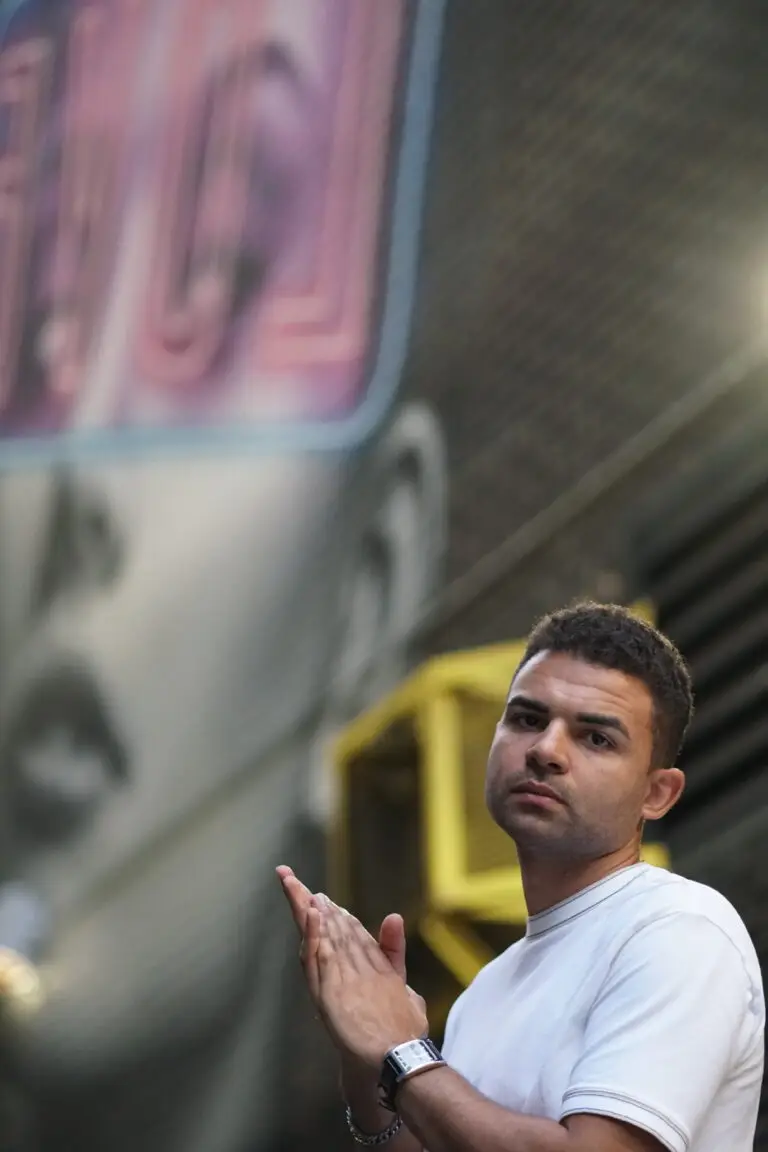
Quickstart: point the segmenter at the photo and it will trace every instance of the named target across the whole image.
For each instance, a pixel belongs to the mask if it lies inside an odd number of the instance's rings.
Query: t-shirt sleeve
[[[459,1021],[464,994],[461,994],[451,1008],[446,1021],[441,1051],[443,1056],[448,1062],[450,1061]]]
[[[584,1045],[563,1098],[562,1117],[582,1112],[607,1115],[650,1132],[671,1152],[685,1152],[724,1078],[749,1047],[762,1025],[762,997],[749,977],[743,957],[728,935],[715,922],[694,913],[669,914],[638,930],[619,950],[587,1021]]]

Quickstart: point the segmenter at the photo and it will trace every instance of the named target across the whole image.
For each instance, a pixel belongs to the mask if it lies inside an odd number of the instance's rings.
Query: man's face
[[[544,651],[532,658],[514,678],[505,711],[498,725],[489,756],[486,786],[487,805],[494,819],[514,839],[520,852],[570,859],[597,858],[631,843],[640,823],[652,775],[650,769],[653,746],[653,701],[644,683],[619,671],[594,666],[572,656]],[[552,795],[536,795],[521,790],[533,782]]]

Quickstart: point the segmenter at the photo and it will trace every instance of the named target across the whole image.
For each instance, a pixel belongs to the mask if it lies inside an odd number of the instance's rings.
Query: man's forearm
[[[380,1106],[376,1077],[369,1070],[352,1061],[342,1060],[341,1081],[342,1096],[350,1108],[355,1122],[360,1129],[367,1134],[374,1134],[384,1130],[391,1124],[394,1118],[392,1114]],[[413,1135],[404,1124],[396,1136],[385,1145],[389,1152],[422,1152],[421,1142]]]
[[[490,1101],[479,1093],[455,1071],[446,1067],[429,1071],[405,1081],[397,1091],[397,1107],[405,1122],[421,1144],[431,1152],[551,1152],[576,1152],[573,1139],[563,1126],[552,1120],[512,1112]]]

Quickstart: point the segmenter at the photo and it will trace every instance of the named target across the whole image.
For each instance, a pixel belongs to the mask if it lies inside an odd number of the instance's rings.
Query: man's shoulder
[[[701,915],[718,921],[742,923],[740,916],[731,902],[720,892],[705,884],[664,868],[646,865],[634,883],[625,889],[626,899],[623,903],[637,914],[652,910],[659,914]]]
[[[615,913],[630,934],[640,931],[646,926],[667,926],[670,932],[685,930],[693,931],[697,926],[709,934],[721,934],[728,939],[750,965],[758,965],[755,950],[744,922],[734,906],[723,894],[707,885],[667,870],[648,866],[637,880],[625,890],[624,897],[616,906]]]
[[[452,1013],[456,1019],[468,1003],[476,1005],[489,999],[493,1001],[500,995],[502,988],[508,987],[510,975],[514,971],[524,943],[524,937],[512,944],[482,967],[459,996],[453,1005]]]
[[[550,948],[568,948],[600,955],[606,971],[617,954],[644,948],[644,939],[648,936],[648,947],[657,951],[660,959],[669,951],[673,956],[679,952],[681,941],[700,945],[704,949],[723,939],[739,954],[752,984],[761,984],[760,965],[748,931],[737,910],[725,896],[709,886],[665,869],[646,865],[641,867],[633,881],[591,910],[593,914],[573,919],[571,932],[561,938],[557,932],[544,938]],[[515,976],[519,964],[525,963],[525,948],[531,944],[524,938],[513,944],[483,967],[456,1001],[454,1016],[458,1017],[464,1008],[496,998]]]
[[[500,982],[507,983],[510,974],[515,968],[525,946],[525,937],[523,936],[510,945],[482,967],[469,986],[466,991],[472,990],[475,994],[482,994],[492,988]]]

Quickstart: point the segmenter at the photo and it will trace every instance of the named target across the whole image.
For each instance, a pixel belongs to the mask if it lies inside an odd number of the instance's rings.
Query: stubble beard
[[[496,797],[492,795],[488,797],[488,809],[496,824],[514,841],[520,860],[551,860],[562,864],[571,861],[581,863],[608,853],[615,847],[603,830],[584,825],[570,810],[552,815],[545,812],[518,812],[513,810],[508,797]]]

